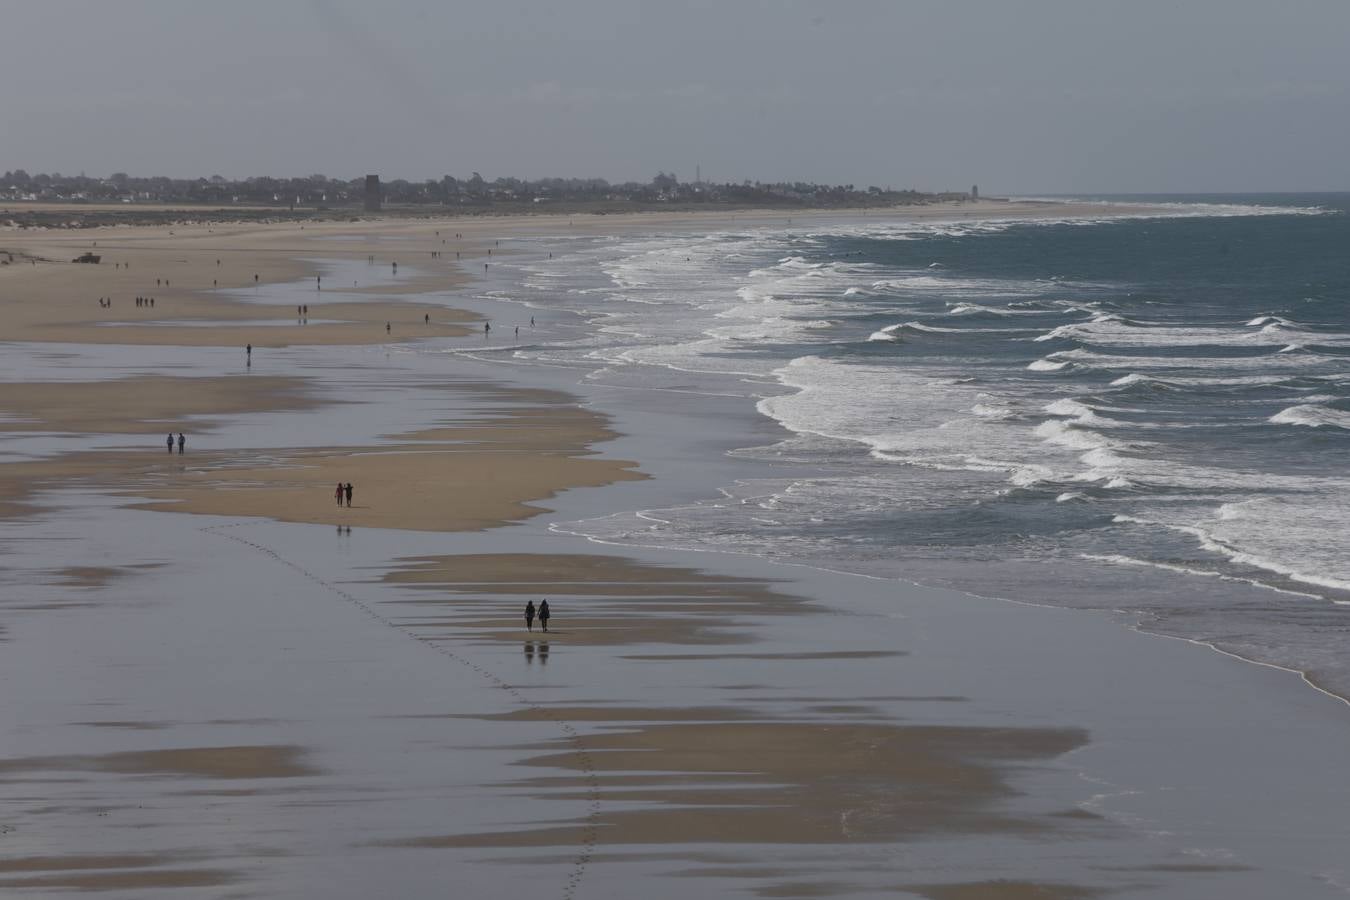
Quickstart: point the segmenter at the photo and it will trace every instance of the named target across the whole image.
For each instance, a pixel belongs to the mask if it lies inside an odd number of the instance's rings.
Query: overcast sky
[[[318,0],[89,0],[0,0],[0,170],[226,176],[323,174],[348,178],[374,171],[389,179],[562,175],[647,180],[659,170],[719,180],[804,180],[962,190],[977,182],[986,193],[1350,190],[1350,0],[724,0],[590,0],[442,2]]]

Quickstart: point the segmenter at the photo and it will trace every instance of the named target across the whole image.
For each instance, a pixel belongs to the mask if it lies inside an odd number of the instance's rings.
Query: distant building
[[[375,174],[369,174],[365,177],[364,200],[364,210],[369,211],[379,211],[382,206],[381,186],[379,176]]]
[[[979,194],[978,185],[973,185],[970,192],[970,196],[972,200],[979,200]]]

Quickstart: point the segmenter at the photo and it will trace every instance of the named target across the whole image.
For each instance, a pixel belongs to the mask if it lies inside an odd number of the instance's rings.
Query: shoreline
[[[1323,683],[1316,673],[1300,667],[1262,658],[1255,648],[1249,653],[1224,645],[1221,638],[1208,639],[1192,637],[1149,622],[1149,610],[1121,609],[1038,599],[1021,594],[1009,594],[960,582],[905,575],[877,574],[855,562],[852,568],[828,562],[795,562],[789,564],[808,566],[826,572],[895,581],[921,588],[952,589],[983,599],[1031,606],[1099,612],[1115,619],[1121,625],[1149,636],[1182,641],[1246,663],[1295,676],[1316,693],[1350,706],[1350,695],[1345,689]],[[727,444],[726,450],[745,450],[798,434],[760,411],[749,409],[749,415],[762,423],[765,427],[752,429],[756,437]],[[1104,202],[1095,212],[1115,211],[1103,218],[1151,217],[1158,215],[1169,218],[1177,214],[1175,208]],[[1221,580],[1253,593],[1258,598],[1270,592],[1283,596],[1299,596],[1296,580],[1286,587],[1248,580],[1236,580],[1223,576]],[[690,550],[687,542],[660,543],[609,541],[584,531],[568,532],[622,550],[639,546],[673,550]],[[470,305],[482,315],[491,315],[490,310],[502,305],[535,308],[535,302],[514,296],[499,300],[478,296]],[[1150,572],[1158,578],[1159,589],[1176,589],[1169,570]],[[775,565],[782,561],[751,549],[724,551],[743,554]],[[820,473],[813,465],[805,463],[796,468],[805,473]],[[736,483],[733,478],[715,485],[718,492]],[[638,518],[653,510],[634,507]],[[751,408],[761,401],[757,398],[744,400]],[[707,493],[691,502],[712,498]],[[1123,206],[1132,211],[1122,215],[1119,211]],[[1301,207],[1297,214],[1307,214]],[[760,477],[773,477],[761,472]]]
[[[603,204],[581,204],[568,208],[564,203],[531,208],[504,205],[495,209],[436,206],[392,206],[374,214],[359,207],[343,208],[236,206],[139,203],[131,204],[61,201],[12,201],[0,206],[0,214],[42,216],[52,221],[18,222],[0,230],[82,230],[90,228],[164,226],[179,224],[235,225],[269,223],[361,223],[367,225],[400,221],[481,221],[551,217],[615,217],[657,215],[805,215],[847,215],[876,213],[926,216],[970,209],[983,213],[1016,205],[1061,204],[1063,200],[1032,198],[985,198],[960,201],[950,200],[894,205],[873,204],[853,206],[773,206],[686,203],[638,205],[622,204],[605,209]],[[93,222],[80,221],[81,212]]]
[[[550,523],[707,493],[709,473],[755,472],[759,464],[710,457],[703,433],[725,444],[737,400],[621,393],[542,368],[336,343],[259,353],[246,377],[325,378],[326,402],[259,415],[216,409],[219,450],[192,443],[190,454],[247,451],[273,460],[279,447],[331,447],[334,433],[365,454],[425,442],[558,443],[558,436],[515,415],[561,387],[576,398],[549,405],[586,414],[557,423],[609,465],[637,459],[644,478],[564,491],[547,502],[556,512],[504,528],[427,532],[291,524],[208,503],[193,518],[125,507],[121,497],[54,491],[25,519],[0,521],[0,547],[30,526],[24,572],[36,576],[21,607],[6,607],[13,675],[82,647],[22,708],[5,772],[64,773],[79,783],[23,805],[15,847],[66,853],[29,866],[48,883],[0,875],[7,886],[79,888],[85,876],[130,891],[175,878],[312,887],[322,871],[353,852],[369,872],[329,886],[344,897],[393,883],[415,895],[452,870],[469,890],[557,878],[603,896],[641,881],[653,897],[686,896],[691,875],[709,890],[949,897],[1085,896],[1152,885],[1255,897],[1281,881],[1268,855],[1307,853],[1276,839],[1258,860],[1250,846],[1184,870],[1192,844],[1220,839],[1182,811],[1161,819],[1183,836],[1160,844],[1093,805],[1105,775],[1153,821],[1178,776],[1220,804],[1233,779],[1202,761],[1247,731],[1240,718],[1246,697],[1280,698],[1279,727],[1345,731],[1260,670],[1123,631],[1106,617],[993,603],[959,592],[789,569],[771,560],[634,547],[596,553],[594,541],[552,533]],[[244,847],[191,857],[163,828],[191,828],[196,802],[175,798],[175,783],[239,819],[242,828],[286,814],[279,838],[296,856],[297,875]],[[911,756],[937,738],[975,790],[933,797],[905,823],[888,814],[942,781],[931,767],[901,772],[877,745]],[[546,591],[561,612],[548,642],[521,634],[515,607]],[[163,861],[101,866],[94,876],[71,875],[95,852],[144,853],[155,846]],[[754,749],[724,774],[690,755],[722,740]],[[1255,737],[1234,751],[1247,764],[1315,750]],[[866,847],[917,841],[925,851],[902,867],[877,865]],[[774,809],[784,783],[794,784],[809,828],[794,833]],[[150,827],[143,842],[80,817],[91,803],[109,808],[115,822]],[[722,805],[756,848],[710,845]],[[175,367],[239,371],[238,348],[228,356],[173,356]],[[131,348],[112,343],[85,351],[106,370],[126,366]],[[76,534],[90,557],[104,568],[71,570],[68,539]],[[841,746],[850,747],[849,779],[827,792]],[[1190,735],[1198,710],[1209,702],[1213,734]],[[350,809],[354,819],[302,813],[307,791],[316,809]],[[215,747],[210,764],[161,750]],[[630,850],[607,832],[641,825]],[[102,641],[89,647],[78,636],[93,621]],[[1131,744],[1158,772],[1112,747]],[[447,678],[446,657],[471,679]],[[783,745],[800,750],[800,761],[775,755]],[[153,774],[160,782],[127,782],[129,773]],[[449,349],[466,349],[469,336],[449,336]],[[131,809],[149,793],[151,812]]]

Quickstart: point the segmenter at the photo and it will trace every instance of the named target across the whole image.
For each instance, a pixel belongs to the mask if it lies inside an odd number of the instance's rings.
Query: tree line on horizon
[[[870,186],[864,189],[851,184],[830,185],[807,182],[683,182],[663,170],[649,182],[612,183],[602,178],[544,178],[532,180],[504,176],[488,181],[475,171],[467,180],[447,175],[438,180],[412,181],[397,179],[380,183],[383,203],[394,206],[458,206],[471,208],[556,202],[583,203],[694,204],[703,203],[825,206],[855,206],[912,204],[967,198],[964,192],[929,193]],[[231,180],[218,175],[187,180],[161,176],[139,177],[120,172],[104,177],[42,173],[32,175],[19,168],[0,175],[0,199],[16,201],[230,204],[325,208],[360,206],[365,198],[365,176],[343,181],[320,174],[288,178],[261,176]]]

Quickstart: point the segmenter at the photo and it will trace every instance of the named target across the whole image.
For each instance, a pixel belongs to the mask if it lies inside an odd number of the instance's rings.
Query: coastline
[[[1107,771],[1121,789],[1184,779],[1198,790],[1232,788],[1228,773],[1204,773],[1204,757],[1247,731],[1231,689],[1279,700],[1289,727],[1343,729],[1268,673],[1125,632],[1099,616],[999,605],[951,592],[793,569],[764,561],[635,548],[596,553],[594,543],[551,533],[538,513],[509,530],[478,528],[516,518],[493,505],[517,503],[481,469],[482,497],[406,495],[388,519],[293,516],[325,527],[279,524],[338,471],[332,450],[384,456],[397,481],[407,460],[390,451],[469,443],[524,457],[507,481],[539,468],[538,442],[564,445],[567,460],[599,451],[600,478],[545,471],[528,492],[568,520],[707,490],[709,468],[733,475],[748,463],[710,459],[701,434],[727,435],[736,404],[664,395],[656,399],[568,383],[566,376],[456,358],[448,391],[444,360],[388,353],[378,333],[358,355],[322,350],[361,342],[309,326],[294,345],[283,340],[238,378],[337,379],[340,389],[254,416],[259,397],[233,392],[195,412],[213,417],[221,457],[198,462],[195,434],[188,463],[241,478],[248,490],[265,480],[239,453],[317,469],[312,487],[237,506],[223,482],[190,496],[195,517],[131,509],[89,487],[118,485],[102,470],[77,494],[68,473],[55,472],[31,514],[26,608],[13,609],[11,675],[83,640],[92,617],[105,644],[24,704],[5,773],[81,773],[68,805],[48,812],[26,799],[8,868],[7,885],[77,890],[91,876],[128,890],[173,883],[163,872],[197,872],[198,883],[314,884],[315,865],[288,876],[240,843],[205,868],[180,849],[145,864],[89,865],[89,853],[145,853],[148,846],[83,821],[92,802],[163,835],[166,822],[186,826],[190,810],[172,789],[187,777],[240,818],[271,815],[304,797],[306,780],[320,779],[323,804],[351,804],[358,789],[379,797],[374,826],[341,826],[320,853],[306,847],[315,823],[298,818],[280,831],[289,850],[327,869],[353,847],[372,875],[334,887],[341,896],[391,881],[411,890],[453,868],[481,889],[513,877],[502,859],[603,894],[643,880],[654,896],[680,896],[694,876],[711,889],[924,896],[1081,896],[1151,887],[1257,896],[1280,876],[1246,848],[1196,860],[1185,840],[1159,843],[1092,806]],[[512,609],[546,589],[565,611],[547,649],[519,632]],[[427,501],[495,510],[454,520],[462,534],[416,535],[414,509]],[[50,431],[112,431],[88,411],[7,426],[42,431],[23,451],[39,456]],[[227,748],[272,747],[224,754],[232,769],[150,754],[229,734]],[[116,440],[161,431],[164,398],[140,381],[123,386],[145,402]],[[106,350],[85,351],[112,371],[145,370],[141,354],[89,327]],[[904,871],[876,863],[867,847],[920,842],[928,857]],[[121,668],[130,660],[203,693],[213,712]],[[202,329],[231,354],[198,358],[202,376],[241,366],[236,335]],[[250,689],[209,691],[178,649],[199,651],[222,681]],[[28,420],[79,392],[72,386],[2,411]],[[1137,771],[1141,760],[1109,751],[1124,741],[1152,763],[1179,758],[1164,774]],[[364,672],[392,666],[398,677],[367,683],[342,671],[354,654]],[[777,812],[784,782],[806,817],[797,829]],[[227,572],[239,580],[228,615],[210,585]],[[179,620],[166,655],[150,622],[164,612]],[[313,270],[283,268],[285,309]],[[79,728],[72,714],[92,701],[116,716]],[[732,772],[697,759],[698,750],[724,742]],[[390,760],[412,753],[393,792],[381,789]],[[141,324],[129,344],[183,345]],[[446,654],[480,685],[446,684]],[[72,554],[57,537],[63,530],[104,551]],[[1212,703],[1210,736],[1191,734],[1196,711]],[[1254,741],[1243,759],[1298,751]],[[841,746],[859,754],[833,792]],[[35,357],[21,369],[30,377],[64,368]],[[39,349],[60,327],[34,324],[29,335]],[[1080,850],[1040,854],[1047,838],[1063,838]],[[959,758],[967,768],[939,771],[932,754]],[[149,555],[118,533],[154,535]],[[130,811],[145,790],[156,799],[153,814]],[[961,862],[970,879],[956,883],[940,861]],[[246,778],[248,794],[228,794],[222,778]],[[729,855],[713,841],[766,845]],[[373,730],[357,749],[344,747],[357,726]],[[117,451],[163,465],[161,450]],[[583,394],[582,404],[540,392],[560,388]],[[950,778],[972,790],[925,793]],[[444,754],[451,750],[460,773],[446,783]],[[161,778],[162,788],[126,780],[139,772]],[[219,561],[182,566],[211,546]],[[143,480],[123,489],[154,502]],[[418,783],[435,803],[405,799]],[[728,816],[681,813],[688,807],[722,809]],[[782,745],[798,748],[799,761],[774,756]],[[485,862],[480,847],[515,848]],[[98,556],[102,573],[72,570]],[[924,761],[910,770],[886,752]],[[482,307],[449,294],[436,302]],[[803,859],[782,847],[815,846]],[[627,481],[631,458],[645,478]],[[290,622],[324,623],[323,634]],[[543,423],[521,413],[546,408]]]

